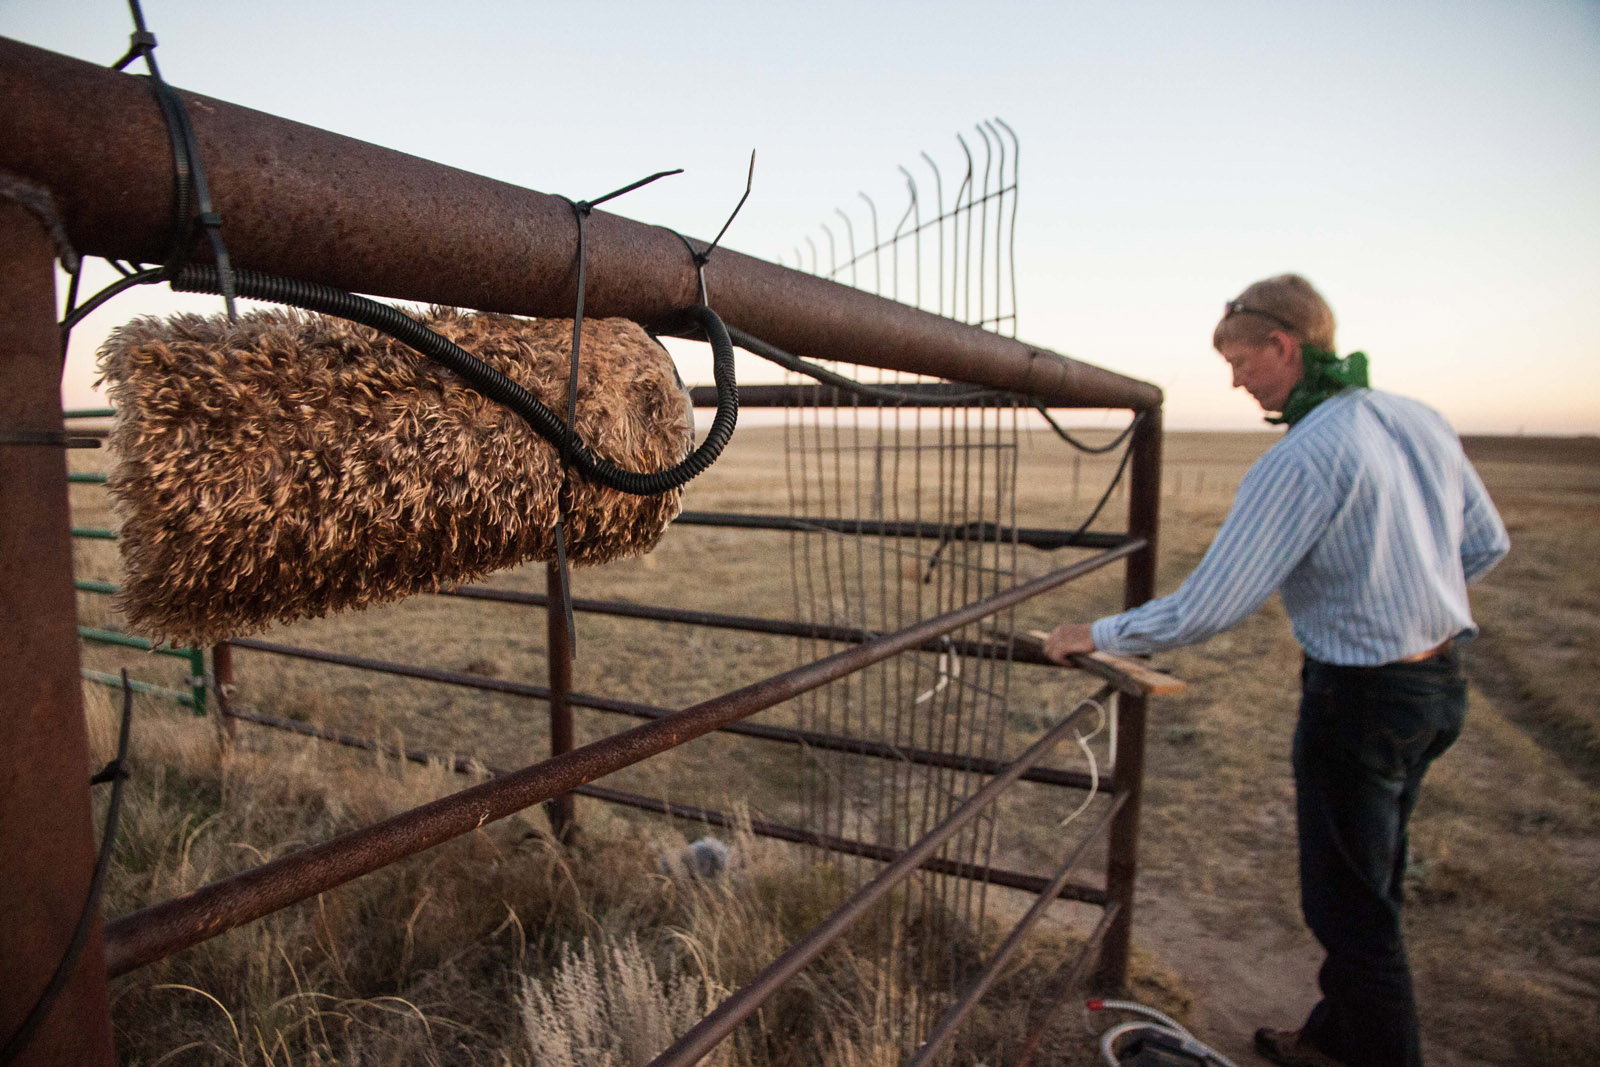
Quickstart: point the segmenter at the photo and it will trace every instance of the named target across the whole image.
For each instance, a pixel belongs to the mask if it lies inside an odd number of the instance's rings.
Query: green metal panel
[[[144,682],[130,680],[129,686],[134,692],[165,697],[185,706],[192,707],[194,703],[193,695]],[[123,683],[119,676],[83,668],[80,673],[85,680],[120,690]]]
[[[146,639],[131,635],[82,625],[78,625],[78,633],[81,639],[97,643],[117,645],[152,652],[159,655],[165,655],[188,659],[199,650],[184,648],[173,648],[169,646],[156,646]],[[203,666],[199,673],[203,673]]]

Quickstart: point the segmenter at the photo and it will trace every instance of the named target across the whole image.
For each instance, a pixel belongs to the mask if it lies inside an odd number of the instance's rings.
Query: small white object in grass
[[[730,849],[726,843],[708,835],[693,842],[670,856],[663,856],[660,861],[663,871],[669,875],[705,878],[714,878],[723,874],[729,865]]]

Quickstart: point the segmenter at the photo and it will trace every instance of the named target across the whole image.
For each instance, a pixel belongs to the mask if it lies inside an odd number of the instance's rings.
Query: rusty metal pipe
[[[817,832],[760,819],[745,819],[712,809],[706,809],[588,784],[577,790],[578,794],[606,802],[653,812],[684,820],[731,828],[746,826],[755,834],[844,854],[858,856],[887,863],[898,860],[904,850]],[[919,864],[922,870],[1034,893],[1051,892],[1053,897],[1100,905],[1105,903],[1105,892],[1097,887],[1064,881],[1056,886],[1051,878],[1007,869],[931,857]]]
[[[1117,901],[1110,901],[1106,906],[1101,918],[1090,933],[1076,958],[1065,969],[1058,993],[1042,1014],[1038,1026],[1034,1028],[1016,1060],[1016,1067],[1029,1067],[1046,1036],[1051,1018],[1060,1010],[1078,987],[1088,969],[1088,963],[1108,932],[1118,922],[1121,906]]]
[[[995,773],[1005,765],[994,760],[959,754],[909,747],[824,732],[760,723],[736,722],[720,728],[720,732],[824,750],[988,774]],[[313,649],[308,649],[251,639],[237,639],[231,644],[243,649],[434,682],[531,699],[550,700],[552,691],[548,687]],[[644,703],[569,691],[566,698],[569,706],[657,721],[675,714],[673,710]],[[1071,788],[1087,789],[1093,784],[1089,776],[1080,771],[1034,767],[1024,776],[1024,780]],[[1098,782],[1102,788],[1111,789],[1112,778],[1103,776]]]
[[[262,865],[112,922],[107,929],[108,972],[118,975],[485,825],[776,705],[1041,594],[1137,550],[1131,545],[1102,553],[865,644],[851,648],[690,707],[668,717],[601,740]]]
[[[576,295],[576,224],[567,201],[182,90],[230,251],[236,265],[375,295],[536,316],[571,315]],[[169,252],[173,188],[171,144],[159,107],[140,79],[16,42],[0,39],[0,166],[52,190],[74,245],[84,253],[147,262],[161,262]],[[854,289],[722,248],[704,269],[710,292],[724,321],[797,355],[846,361],[984,385],[1063,405],[1147,409],[1161,402],[1158,387]],[[698,275],[686,247],[673,232],[596,210],[587,220],[587,315],[625,317],[663,329],[679,328],[682,311],[698,301]]]
[[[674,525],[801,532],[825,532],[896,538],[918,538],[939,542],[962,543],[1009,543],[1013,540],[1024,546],[1048,550],[1071,547],[1100,549],[1114,547],[1132,540],[1132,535],[1112,532],[1076,532],[1051,528],[1013,528],[987,522],[951,525],[921,522],[890,522],[873,520],[718,512],[684,511],[674,521]]]
[[[901,850],[815,832],[762,819],[743,819],[727,813],[588,784],[573,791],[576,795],[707,825],[729,828],[746,826],[757,835],[842,853],[889,862],[899,857]],[[421,765],[441,764],[462,775],[504,775],[509,771],[461,757],[451,758],[301,722],[240,709],[224,712],[227,717],[360,750],[373,751]],[[1051,881],[1045,877],[1004,869],[932,858],[922,865],[922,869],[1035,893],[1047,890]],[[1095,904],[1104,904],[1105,892],[1097,887],[1070,883],[1058,888],[1058,897]]]
[[[759,723],[736,723],[723,728],[722,732],[827,751],[989,775],[1002,772],[1008,765],[1001,761],[969,755],[932,750],[817,731]],[[633,702],[575,693],[571,701],[576,706],[641,718],[659,719],[671,715],[670,711]],[[1085,772],[1051,767],[1031,767],[1023,776],[1023,780],[1065,788],[1088,789],[1095,783]],[[1100,788],[1109,789],[1110,777],[1099,779]]]
[[[727,998],[651,1062],[646,1067],[686,1067],[699,1061],[736,1027],[843,934],[865,912],[934,853],[1017,779],[1023,769],[1042,758],[1062,740],[1089,704],[1081,703],[1019,756],[1008,772],[992,779],[963,802],[930,832],[924,835],[740,989]],[[1107,685],[1091,699],[1104,701],[1112,690]]]
[[[1124,987],[1131,948],[1135,890],[1138,870],[1138,844],[1144,770],[1147,699],[1141,695],[1118,695],[1119,743],[1114,770],[1118,795],[1124,802],[1108,836],[1107,892],[1118,905],[1115,920],[1106,933],[1096,977],[1105,988]],[[1129,559],[1125,574],[1124,608],[1132,608],[1149,600],[1155,593],[1157,537],[1159,522],[1162,434],[1162,413],[1159,406],[1148,413],[1133,435],[1128,510],[1130,532],[1141,538],[1145,547]]]
[[[882,632],[853,627],[638,604],[630,602],[575,598],[572,603],[575,611],[644,620],[667,622],[780,636],[802,637],[842,643],[859,643],[880,636]],[[1002,640],[984,641],[939,639],[917,650],[936,654],[952,653],[981,658],[1010,659],[1013,663],[1057,667],[1061,666],[1044,656],[1034,643],[1012,645]],[[437,591],[442,596],[547,608],[550,602],[546,594],[470,586]]]
[[[1002,970],[1020,948],[1029,932],[1067,885],[1071,874],[1092,843],[1099,839],[1114,815],[1123,805],[1125,795],[1114,800],[1083,837],[1039,893],[1038,897],[960,997],[950,1006],[925,1038],[906,1067],[924,1067],[935,1062],[946,1044],[954,1037],[959,1027],[999,977]],[[1088,954],[1080,950],[1080,958]]]
[[[96,914],[74,969],[26,1045],[8,1048],[62,960],[86,903],[97,854],[88,784],[90,757],[81,696],[65,453],[60,444],[24,443],[29,436],[63,433],[60,399],[61,343],[55,320],[54,245],[42,222],[14,201],[0,196],[0,682],[6,702],[0,714],[0,868],[4,902],[0,909],[0,1048],[20,1067],[114,1064],[100,920]]]

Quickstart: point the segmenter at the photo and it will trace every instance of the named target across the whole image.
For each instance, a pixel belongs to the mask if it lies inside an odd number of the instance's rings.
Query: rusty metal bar
[[[568,628],[568,613],[564,610],[546,611],[550,752],[553,757],[565,754],[574,748],[574,731],[571,699],[573,671],[573,635]],[[552,798],[545,807],[555,839],[564,843],[569,841],[575,828],[575,812],[573,796],[569,793]],[[554,561],[546,565],[547,601],[562,603],[570,594],[563,567]]]
[[[579,794],[606,802],[715,826],[732,828],[747,826],[758,835],[887,863],[896,861],[904,850],[816,832],[765,820],[745,819],[712,809],[706,809],[588,784],[576,790]],[[1035,893],[1052,890],[1052,879],[1017,871],[931,857],[919,865],[923,870]],[[1094,886],[1064,882],[1053,890],[1053,896],[1102,906],[1106,899],[1104,891]]]
[[[108,970],[118,975],[441,843],[795,697],[1053,589],[1136,550],[1132,544],[1094,556],[899,631],[692,706],[670,716],[612,736],[289,855],[114,921],[107,929]],[[1037,759],[1021,764],[1018,774]]]
[[[1079,953],[1068,967],[1060,983],[1061,990],[1041,1016],[1039,1025],[1034,1029],[1016,1061],[1016,1067],[1028,1067],[1046,1035],[1050,1020],[1078,988],[1088,968],[1088,963],[1110,928],[1116,924],[1120,916],[1121,905],[1116,900],[1107,904],[1100,920],[1091,931]]]
[[[1097,975],[1102,987],[1116,989],[1125,985],[1131,941],[1145,749],[1147,697],[1123,694],[1118,696],[1118,747],[1115,770],[1118,798],[1124,802],[1108,836],[1107,894],[1118,904],[1117,916],[1106,935]],[[1155,593],[1160,494],[1162,434],[1162,411],[1157,407],[1149,411],[1133,437],[1129,495],[1129,529],[1143,540],[1145,546],[1127,561],[1123,607],[1132,608],[1149,600]]]
[[[538,316],[570,315],[576,296],[576,226],[567,201],[182,90],[232,257],[241,266],[379,296]],[[0,167],[51,189],[74,246],[84,253],[149,263],[162,261],[171,250],[172,146],[160,109],[143,80],[13,41],[0,39]],[[1016,392],[1061,406],[1149,408],[1161,403],[1160,388],[855,289],[721,248],[704,268],[709,291],[723,320],[796,355],[838,359]],[[671,331],[699,295],[698,272],[682,241],[669,230],[597,211],[587,219],[587,314],[625,317]]]
[[[574,791],[577,795],[708,825],[730,828],[746,826],[755,834],[819,848],[889,862],[901,855],[897,849],[822,834],[762,819],[744,819],[713,809],[707,809],[594,785],[584,785]],[[461,757],[448,758],[303,722],[240,709],[223,712],[230,718],[366,751],[373,751],[421,765],[440,764],[461,775],[505,775],[506,770]],[[935,858],[923,864],[923,869],[1035,893],[1044,891],[1049,885],[1049,879],[1036,875],[979,865],[952,862]],[[1105,904],[1105,892],[1096,886],[1068,884],[1058,889],[1059,897],[1098,905]]]
[[[967,754],[945,752],[812,730],[757,723],[737,723],[721,731],[775,742],[794,744],[807,748],[958,770],[987,775],[999,773],[1008,766],[1004,762]],[[573,703],[577,706],[641,718],[658,719],[674,713],[663,709],[619,699],[574,694]],[[1095,783],[1090,775],[1080,771],[1049,767],[1032,767],[1023,775],[1023,780],[1067,788],[1088,789]],[[1101,788],[1109,788],[1106,777],[1099,782]]]
[[[219,734],[227,741],[233,740],[236,732],[234,721],[230,716],[235,689],[232,645],[224,641],[212,647],[212,672],[213,688],[219,712],[218,723]]]
[[[858,404],[852,394],[831,386],[811,384],[741,384],[739,388],[740,408],[837,407],[853,407]],[[894,391],[907,397],[904,407],[965,407],[974,403],[972,386],[966,384],[941,382],[910,382],[893,385]],[[715,386],[695,386],[690,389],[691,402],[697,407],[714,408],[717,403]],[[991,403],[1000,400],[1016,400],[1024,404],[1033,403],[1029,398],[1008,396],[1002,393],[989,393],[986,400]]]
[[[447,759],[425,751],[412,749],[295,720],[286,719],[243,708],[229,707],[222,714],[228,718],[314,738],[365,751],[373,751],[421,765],[443,764],[457,774],[478,775],[485,772],[498,776],[509,772],[482,764],[474,760],[458,757]]]
[[[858,643],[881,636],[881,632],[852,627],[639,604],[630,602],[575,598],[572,603],[575,611],[654,621],[660,621],[754,633],[811,638],[840,643]],[[1055,667],[1061,666],[1044,656],[1037,641],[1019,641],[1014,644],[1007,640],[984,641],[940,639],[918,650],[933,653],[952,653],[980,658],[1005,658],[1008,654],[1015,663]],[[439,590],[436,595],[547,608],[550,600],[544,594],[475,586]]]
[[[839,937],[874,904],[933,854],[1019,777],[1022,772],[1058,745],[1089,704],[1084,701],[1024,751],[1005,773],[995,777],[970,796],[943,821],[916,842],[746,984],[732,994],[646,1067],[686,1067],[697,1062]],[[1112,689],[1107,685],[1091,699],[1104,701]]]
[[[1027,547],[1049,550],[1071,547],[1102,549],[1117,547],[1134,540],[1136,535],[1119,533],[1089,532],[1076,533],[1068,530],[1006,527],[989,522],[977,522],[956,526],[917,522],[893,522],[838,518],[820,518],[723,512],[684,511],[673,521],[675,525],[801,532],[829,532],[865,536],[880,536],[894,538],[919,538],[937,542],[963,543],[1015,541]]]
[[[955,1035],[959,1027],[999,977],[1001,971],[1021,946],[1030,930],[1040,920],[1067,885],[1071,874],[1092,843],[1098,840],[1115,814],[1125,802],[1126,794],[1113,799],[1107,809],[1086,833],[1039,893],[1037,898],[965,991],[947,1010],[923,1041],[906,1067],[923,1067],[934,1062],[942,1049]],[[1080,960],[1088,955],[1087,951],[1080,951]]]
[[[0,197],[0,599],[0,680],[7,698],[0,720],[0,872],[4,872],[4,906],[0,908],[0,1046],[21,1067],[70,1067],[114,1064],[101,923],[96,915],[75,967],[26,1047],[8,1048],[62,961],[86,904],[96,853],[88,779],[90,758],[81,694],[65,451],[62,447],[3,440],[3,435],[60,434],[64,428],[60,404],[61,338],[55,319],[55,246],[42,223],[14,201]]]
[[[720,728],[720,732],[823,750],[992,774],[1005,766],[999,762],[966,755],[895,746],[888,743],[828,733],[760,723],[735,722]],[[324,650],[302,648],[250,638],[239,638],[230,643],[238,648],[373,672],[420,679],[461,687],[547,701],[552,691],[547,687],[453,671],[404,664]],[[569,706],[657,721],[675,714],[671,709],[625,700],[569,691],[567,698]],[[1025,776],[1025,780],[1070,788],[1090,788],[1090,776],[1075,770],[1034,767]],[[1101,786],[1109,789],[1109,779],[1101,778]]]

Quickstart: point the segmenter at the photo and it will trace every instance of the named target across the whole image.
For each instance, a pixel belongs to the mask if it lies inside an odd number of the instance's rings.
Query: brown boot
[[[1284,1067],[1348,1067],[1343,1062],[1324,1053],[1302,1038],[1301,1031],[1260,1028],[1254,1034],[1254,1044],[1256,1051],[1269,1060]]]

